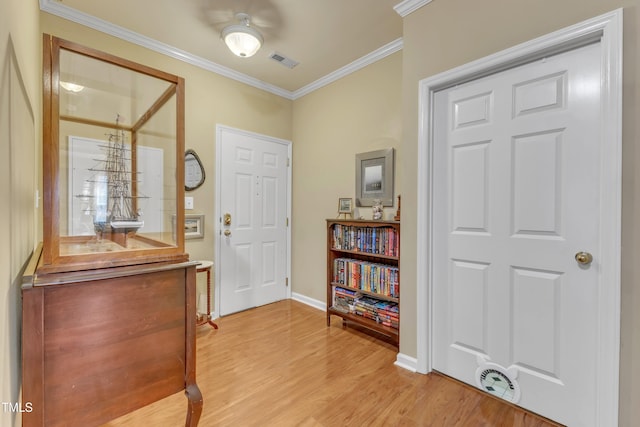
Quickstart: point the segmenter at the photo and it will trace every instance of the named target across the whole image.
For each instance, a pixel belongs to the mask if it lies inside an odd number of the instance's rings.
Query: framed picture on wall
[[[184,227],[185,235],[185,239],[195,239],[204,237],[204,215],[200,214],[199,215],[193,214],[185,214],[185,223]]]
[[[373,201],[377,199],[381,200],[383,206],[393,206],[394,190],[394,148],[385,149],[356,154],[356,206],[373,206]]]
[[[184,231],[185,235],[185,239],[193,239],[204,238],[204,214],[185,214]],[[173,237],[175,241],[175,229],[176,215],[172,215],[172,227]]]

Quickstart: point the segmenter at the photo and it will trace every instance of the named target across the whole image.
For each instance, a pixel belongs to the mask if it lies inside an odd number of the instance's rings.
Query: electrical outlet
[[[194,204],[193,197],[185,197],[185,209],[194,209]]]

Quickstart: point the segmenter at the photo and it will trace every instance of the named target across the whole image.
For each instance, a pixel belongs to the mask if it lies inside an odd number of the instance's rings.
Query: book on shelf
[[[370,292],[394,298],[397,298],[399,294],[399,271],[398,267],[361,260],[346,258],[335,258],[333,264],[333,282],[353,288]]]
[[[335,293],[346,297],[353,297],[351,298],[360,297],[361,293],[355,290],[340,287],[336,287],[335,289]]]
[[[339,250],[362,252],[375,255],[383,255],[393,257],[398,256],[397,232],[394,228],[388,227],[378,227],[352,226],[340,224],[335,224],[333,228],[333,248]]]
[[[353,312],[357,315],[374,321],[381,324],[397,329],[399,324],[398,307],[398,303],[392,302],[380,301],[374,298],[363,296],[354,300],[354,304],[355,308]]]
[[[347,289],[339,287],[335,287],[334,292],[333,308],[339,311],[346,313],[353,313],[355,310],[355,303],[362,295],[361,293],[351,289]]]

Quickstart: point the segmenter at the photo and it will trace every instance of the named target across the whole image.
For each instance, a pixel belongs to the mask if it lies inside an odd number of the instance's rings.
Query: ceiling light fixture
[[[60,86],[64,88],[66,90],[73,93],[77,93],[83,90],[84,86],[77,84],[69,82],[64,81],[60,81]]]
[[[225,27],[222,31],[221,36],[228,48],[237,56],[245,58],[253,56],[260,48],[263,42],[263,37],[257,30],[249,26],[250,20],[250,16],[245,13],[238,13],[235,17],[242,23],[236,24]]]

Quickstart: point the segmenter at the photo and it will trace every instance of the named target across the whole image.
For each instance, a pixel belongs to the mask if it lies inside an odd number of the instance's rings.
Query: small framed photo
[[[184,231],[185,235],[185,239],[195,239],[204,238],[204,214],[185,214]],[[175,213],[172,217],[172,226],[173,240],[177,239],[175,234],[176,228],[175,224],[176,222],[176,217]]]
[[[352,212],[352,207],[353,199],[351,198],[339,198],[339,204],[338,213],[341,214],[351,214]]]
[[[204,237],[204,214],[185,214],[185,226],[184,224],[185,239],[195,239]]]

